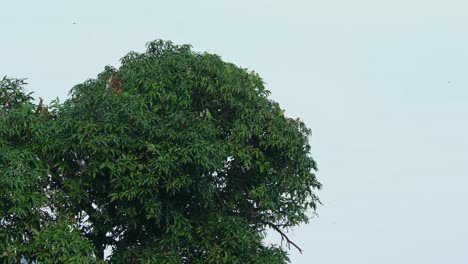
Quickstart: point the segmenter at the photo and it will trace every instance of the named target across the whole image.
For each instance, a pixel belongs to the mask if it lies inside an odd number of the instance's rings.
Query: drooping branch
[[[269,222],[264,223],[271,227],[275,230],[281,235],[282,239],[286,240],[288,245],[292,245],[302,254],[303,251],[299,246],[289,239],[289,237],[281,230],[279,226]]]

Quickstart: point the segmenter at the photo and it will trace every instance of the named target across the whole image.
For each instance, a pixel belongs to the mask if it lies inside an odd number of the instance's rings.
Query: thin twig
[[[289,238],[277,225],[267,222],[269,223],[265,223],[270,226],[278,232],[282,237],[282,239],[285,239],[287,241],[288,245],[291,244],[302,254],[303,250],[297,245],[292,241]]]

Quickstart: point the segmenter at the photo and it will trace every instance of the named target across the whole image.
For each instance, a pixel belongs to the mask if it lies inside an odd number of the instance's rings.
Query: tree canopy
[[[286,243],[300,249],[287,235],[289,228],[308,222],[308,210],[315,210],[319,201],[314,192],[321,187],[315,176],[316,164],[310,155],[309,130],[301,120],[286,117],[278,104],[268,98],[269,92],[258,74],[223,61],[217,55],[193,52],[190,45],[176,45],[168,41],[157,40],[147,44],[147,51],[143,53],[130,52],[122,58],[120,68],[107,66],[98,76],[72,88],[69,98],[63,103],[55,101],[46,106],[40,98],[38,105],[24,89],[25,80],[4,77],[0,83],[0,259],[6,263],[18,263],[21,257],[43,263],[283,263],[289,262],[286,249],[279,245],[266,245],[263,241],[267,228],[279,232]],[[110,257],[104,258],[105,248],[111,248]]]

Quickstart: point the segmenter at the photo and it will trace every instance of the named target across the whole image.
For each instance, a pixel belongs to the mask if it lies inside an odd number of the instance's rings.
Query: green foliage
[[[0,258],[3,263],[18,263],[22,256],[33,261],[38,255],[46,263],[64,263],[63,259],[70,263],[89,263],[92,249],[90,242],[80,242],[82,236],[76,229],[73,231],[69,222],[61,219],[64,215],[56,208],[59,204],[55,200],[63,191],[51,182],[52,171],[48,168],[53,165],[52,160],[47,158],[46,149],[50,131],[49,123],[53,122],[51,115],[41,106],[34,106],[30,94],[26,94],[23,88],[24,80],[4,78],[0,82],[0,197]],[[83,255],[78,252],[88,252]],[[87,255],[88,262],[83,256]]]
[[[48,108],[33,104],[31,96],[23,91],[24,81],[4,78],[0,85],[0,165],[1,201],[0,258],[15,264],[21,256],[39,259],[41,263],[86,263],[103,261],[105,247],[112,247],[113,251],[107,262],[113,263],[288,263],[287,253],[282,247],[265,245],[262,241],[267,227],[278,231],[286,241],[297,247],[283,231],[308,221],[307,209],[316,209],[318,200],[313,191],[321,187],[315,176],[316,164],[310,156],[309,131],[303,122],[285,117],[279,104],[267,98],[269,94],[258,74],[225,62],[213,54],[193,52],[188,44],[180,46],[158,40],[148,44],[146,53],[132,52],[123,57],[119,69],[108,67],[97,77],[74,87],[68,100],[62,104],[55,102]]]

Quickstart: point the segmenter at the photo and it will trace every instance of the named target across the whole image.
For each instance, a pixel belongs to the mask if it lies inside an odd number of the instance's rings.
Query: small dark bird
[[[35,115],[38,116],[42,113],[44,112],[43,99],[44,98],[39,97],[39,101],[40,100],[37,108],[35,112]]]
[[[76,24],[76,22],[73,22],[73,24]]]

